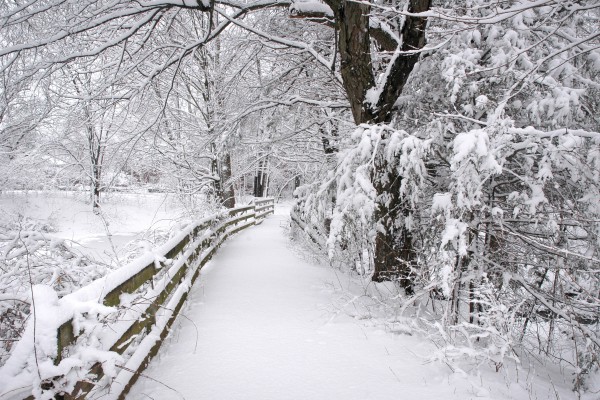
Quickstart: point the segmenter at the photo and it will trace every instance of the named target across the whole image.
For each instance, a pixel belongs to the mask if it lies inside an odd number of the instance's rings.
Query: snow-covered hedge
[[[357,129],[340,153],[338,167],[320,187],[304,190],[305,196],[295,210],[315,234],[321,234],[333,264],[365,276],[372,274],[374,242],[378,221],[374,218],[378,200],[373,181],[374,158],[380,154],[387,159],[390,176],[402,176],[401,194],[411,213],[395,222],[413,232],[417,259],[411,274],[416,292],[397,303],[397,311],[419,300],[429,300],[436,318],[423,321],[439,334],[440,356],[451,360],[474,359],[500,367],[509,359],[517,359],[523,350],[545,353],[571,367],[576,387],[582,387],[585,376],[595,369],[600,351],[599,317],[599,253],[600,211],[597,200],[600,196],[600,156],[597,138],[581,137],[575,131],[545,136],[529,129],[518,129],[510,118],[499,118],[483,128],[476,127],[449,138],[446,129],[437,129],[435,124],[413,134],[387,126],[364,126]],[[325,228],[327,218],[331,220],[329,233]]]

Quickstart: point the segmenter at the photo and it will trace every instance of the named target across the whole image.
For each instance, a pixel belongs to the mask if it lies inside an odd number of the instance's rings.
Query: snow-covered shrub
[[[482,329],[516,350],[541,352],[570,366],[575,377],[575,388],[580,389],[583,376],[598,366],[600,282],[593,272],[600,266],[598,209],[599,187],[598,148],[600,138],[589,110],[599,107],[598,86],[589,83],[598,77],[598,69],[588,56],[598,51],[586,46],[572,46],[573,37],[586,37],[590,28],[583,14],[575,17],[558,6],[527,9],[493,24],[459,24],[463,29],[451,38],[446,48],[430,58],[424,69],[438,72],[442,79],[431,92],[445,91],[437,107],[425,101],[426,106],[439,110],[429,119],[428,136],[434,138],[434,153],[439,162],[432,185],[436,193],[432,201],[431,217],[445,228],[427,236],[438,242],[427,266],[441,281],[438,296],[446,302],[443,321],[448,332],[464,332],[455,336],[454,348],[471,345],[469,337]],[[416,98],[422,99],[421,87],[435,87],[429,76],[417,76],[412,83]],[[480,339],[477,346],[487,354],[502,347]],[[406,117],[415,117],[424,106],[406,103]],[[468,18],[484,18],[492,11],[481,8]]]
[[[53,230],[50,225],[27,218],[0,213],[0,276],[0,336],[2,340],[0,344],[0,364],[3,363],[12,346],[21,336],[30,312],[32,289],[34,285],[45,285],[50,287],[60,296],[70,293],[75,289],[103,276],[107,271],[107,266],[94,264],[69,250],[61,240],[52,239],[47,235]]]
[[[504,117],[484,127],[462,132],[449,139],[448,131],[433,123],[428,127],[429,140],[389,127],[360,127],[340,153],[338,167],[325,185],[306,191],[303,211],[316,227],[327,217],[331,218],[331,228],[327,239],[328,253],[335,265],[366,277],[371,273],[376,222],[374,214],[376,204],[372,178],[375,158],[380,151],[387,156],[395,173],[402,177],[401,195],[410,206],[411,213],[398,222],[415,232],[414,244],[419,253],[413,272],[415,296],[395,296],[400,305],[389,309],[395,311],[419,298],[433,303],[433,319],[429,316],[422,322],[438,334],[431,337],[441,346],[437,357],[453,363],[466,359],[482,364],[489,363],[496,369],[528,352],[540,352],[571,366],[577,389],[584,388],[584,375],[594,371],[598,362],[599,281],[597,276],[600,217],[596,199],[600,198],[598,169],[588,169],[598,163],[597,146],[593,139],[566,134],[549,137],[530,135],[527,129],[516,128],[512,119]],[[335,188],[335,203],[331,213],[323,212],[323,206],[331,202],[331,188]],[[388,130],[387,140],[381,138],[382,129]]]
[[[445,42],[439,49],[421,60],[397,104],[399,111],[389,126],[360,126],[341,146],[337,165],[320,189],[307,192],[304,213],[318,219],[324,213],[315,205],[333,202],[328,242],[329,252],[345,269],[369,276],[372,270],[375,237],[386,214],[386,193],[378,193],[377,187],[392,187],[404,212],[400,213],[392,226],[409,229],[416,258],[410,269],[414,295],[395,297],[407,307],[418,300],[432,308],[423,322],[435,332],[434,340],[441,345],[439,356],[452,362],[466,358],[501,368],[503,363],[528,353],[541,353],[565,366],[573,375],[576,390],[585,388],[585,377],[598,368],[600,351],[600,279],[597,272],[600,267],[600,134],[594,110],[600,109],[598,50],[573,38],[590,36],[593,15],[574,14],[557,4],[550,7],[533,7],[499,18],[493,23],[477,23],[496,12],[484,6],[467,8],[465,20],[431,20],[429,42]],[[400,179],[399,186],[387,185],[390,179]]]
[[[427,168],[424,161],[430,145],[429,141],[385,125],[363,126],[356,129],[341,146],[336,169],[329,174],[322,184],[307,185],[295,193],[302,198],[299,210],[326,239],[327,251],[331,262],[342,267],[346,266],[362,275],[369,276],[372,272],[373,245],[377,228],[375,224],[377,204],[377,195],[373,183],[373,176],[376,171],[375,158],[384,158],[391,174],[402,173],[403,179],[400,189],[403,195],[414,209],[418,207],[422,191],[418,189],[423,186]],[[414,222],[412,215],[400,222],[411,229]]]

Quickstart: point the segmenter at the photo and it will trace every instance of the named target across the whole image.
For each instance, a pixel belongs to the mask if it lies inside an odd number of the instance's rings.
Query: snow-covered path
[[[127,399],[206,399],[210,400],[355,399],[450,399],[487,398],[487,391],[473,386],[465,380],[450,377],[447,367],[435,364],[426,364],[416,355],[426,350],[427,342],[405,335],[395,335],[371,328],[343,314],[334,317],[332,303],[337,277],[330,268],[310,264],[293,252],[283,226],[287,224],[286,210],[280,208],[261,225],[247,230],[228,240],[201,274],[201,280],[195,284],[183,316],[177,318],[180,324],[132,390]]]

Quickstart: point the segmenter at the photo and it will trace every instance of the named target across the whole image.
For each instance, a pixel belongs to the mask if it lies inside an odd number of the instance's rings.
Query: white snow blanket
[[[202,271],[201,277],[192,290],[188,306],[179,317],[179,325],[127,397],[132,400],[165,399],[291,400],[300,399],[386,400],[411,399],[527,399],[529,394],[518,384],[506,383],[500,374],[493,376],[491,383],[461,371],[454,373],[443,363],[427,363],[428,355],[434,350],[432,344],[422,337],[391,333],[351,317],[345,310],[335,306],[341,289],[348,277],[325,266],[311,264],[294,251],[284,228],[289,224],[289,210],[278,206],[275,215],[268,218],[259,226],[241,233],[226,242],[215,257]]]

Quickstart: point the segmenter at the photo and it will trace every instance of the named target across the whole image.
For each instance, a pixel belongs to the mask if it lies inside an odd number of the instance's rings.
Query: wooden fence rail
[[[221,244],[231,235],[248,227],[261,223],[264,218],[274,212],[274,199],[254,199],[250,205],[236,208],[204,219],[188,227],[180,234],[158,249],[155,254],[148,254],[67,296],[60,300],[65,309],[72,309],[68,303],[94,301],[117,310],[110,313],[112,321],[103,321],[91,328],[88,323],[84,332],[77,332],[78,320],[87,317],[83,315],[68,314],[58,321],[56,365],[72,356],[89,331],[104,332],[102,336],[107,343],[102,343],[102,350],[126,355],[124,365],[118,365],[119,373],[109,379],[105,376],[101,362],[95,363],[71,391],[57,396],[61,399],[82,399],[94,395],[101,395],[103,399],[123,399],[159,348],[186,299],[189,292],[201,269],[212,257]],[[49,389],[61,383],[61,376],[42,382],[42,387]],[[110,392],[106,394],[106,385],[110,383]]]

